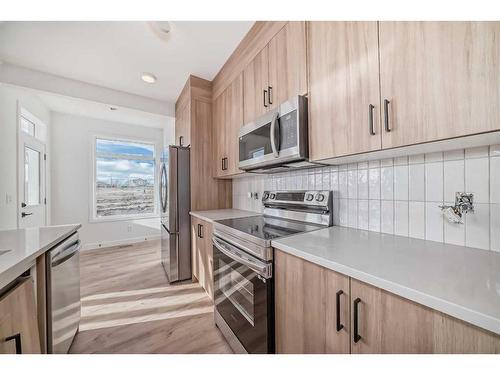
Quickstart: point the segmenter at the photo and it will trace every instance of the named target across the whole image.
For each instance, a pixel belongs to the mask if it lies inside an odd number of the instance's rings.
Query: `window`
[[[28,134],[32,136],[35,136],[35,123],[27,118],[23,116],[20,117],[21,130]]]
[[[94,215],[95,219],[151,215],[155,214],[155,172],[154,145],[141,142],[95,138],[95,176]]]

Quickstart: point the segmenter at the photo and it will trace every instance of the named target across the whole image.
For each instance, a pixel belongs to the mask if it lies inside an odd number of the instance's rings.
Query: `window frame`
[[[159,218],[159,204],[158,193],[159,189],[158,168],[159,164],[157,158],[158,153],[156,140],[137,137],[130,138],[111,134],[93,134],[91,137],[90,165],[92,174],[92,178],[90,179],[89,200],[89,222],[91,223],[138,220],[143,219]],[[98,217],[96,204],[97,160],[96,144],[98,139],[123,142],[145,144],[149,146],[153,146],[153,162],[154,178],[153,199],[154,213],[123,215],[117,215]],[[140,160],[141,158],[135,158],[131,157],[130,160]],[[144,160],[152,160],[149,158],[144,158]],[[121,154],[109,154],[110,156]]]

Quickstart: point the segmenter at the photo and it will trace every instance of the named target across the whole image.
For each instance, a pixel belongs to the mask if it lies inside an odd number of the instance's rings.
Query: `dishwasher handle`
[[[51,265],[53,267],[55,267],[63,263],[74,256],[81,248],[81,241],[77,240],[70,246],[69,246],[62,251],[57,254],[52,260]]]

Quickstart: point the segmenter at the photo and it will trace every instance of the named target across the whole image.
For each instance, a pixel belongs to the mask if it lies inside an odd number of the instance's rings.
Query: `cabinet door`
[[[310,156],[312,160],[317,160],[381,149],[379,90],[378,45],[377,22],[309,22],[308,44],[309,52],[310,119],[309,126]]]
[[[275,255],[275,308],[276,348],[277,353],[349,353],[349,281],[347,277],[296,257],[276,250]],[[337,331],[336,293],[340,291],[344,292],[339,295],[340,323],[344,326]]]
[[[182,137],[182,145],[185,146],[189,145],[191,143],[190,134],[190,128],[191,124],[190,113],[191,109],[189,103],[176,110],[176,116],[175,114],[176,119],[175,124],[175,144],[179,145],[180,141],[180,137]]]
[[[381,101],[388,100],[388,116],[390,132],[383,131],[383,147],[388,148],[454,137],[500,129],[498,110],[500,106],[500,49],[497,44],[500,37],[500,22],[380,22],[380,61]]]
[[[211,241],[212,233],[212,224],[205,221],[194,217],[191,218],[192,248],[192,269],[193,275],[211,298],[213,300],[213,250]]]
[[[268,98],[268,48],[267,46],[261,51],[255,57],[243,71],[243,84],[244,106],[243,116],[245,124],[256,119],[259,116],[265,113],[269,109]]]
[[[243,74],[240,74],[231,84],[226,90],[226,140],[225,138],[226,143],[228,162],[228,174],[232,175],[240,173],[244,173],[238,168],[239,160],[239,131],[243,124]]]
[[[5,353],[16,354],[16,342],[14,338],[17,334],[21,342],[21,350],[23,354],[40,354],[40,340],[36,315],[33,284],[32,278],[28,278],[15,287],[5,295],[0,298],[0,354]]]
[[[290,21],[286,25],[269,43],[269,81],[268,94],[269,108],[271,109],[294,96],[307,94],[306,44],[305,21],[295,22]]]
[[[215,161],[215,177],[224,177],[228,173],[225,167],[225,158],[227,158],[226,136],[226,95],[223,91],[213,102],[212,106],[213,108],[213,116],[214,136],[213,143],[216,154]]]

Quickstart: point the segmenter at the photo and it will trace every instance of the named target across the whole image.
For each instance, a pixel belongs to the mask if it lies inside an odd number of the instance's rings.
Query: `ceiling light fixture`
[[[171,32],[171,25],[169,21],[151,21],[147,23],[155,35],[159,37],[160,39],[165,41],[169,40]]]
[[[143,74],[142,72],[141,79],[145,82],[150,84],[154,84],[157,80],[156,76],[151,73],[145,72]]]

